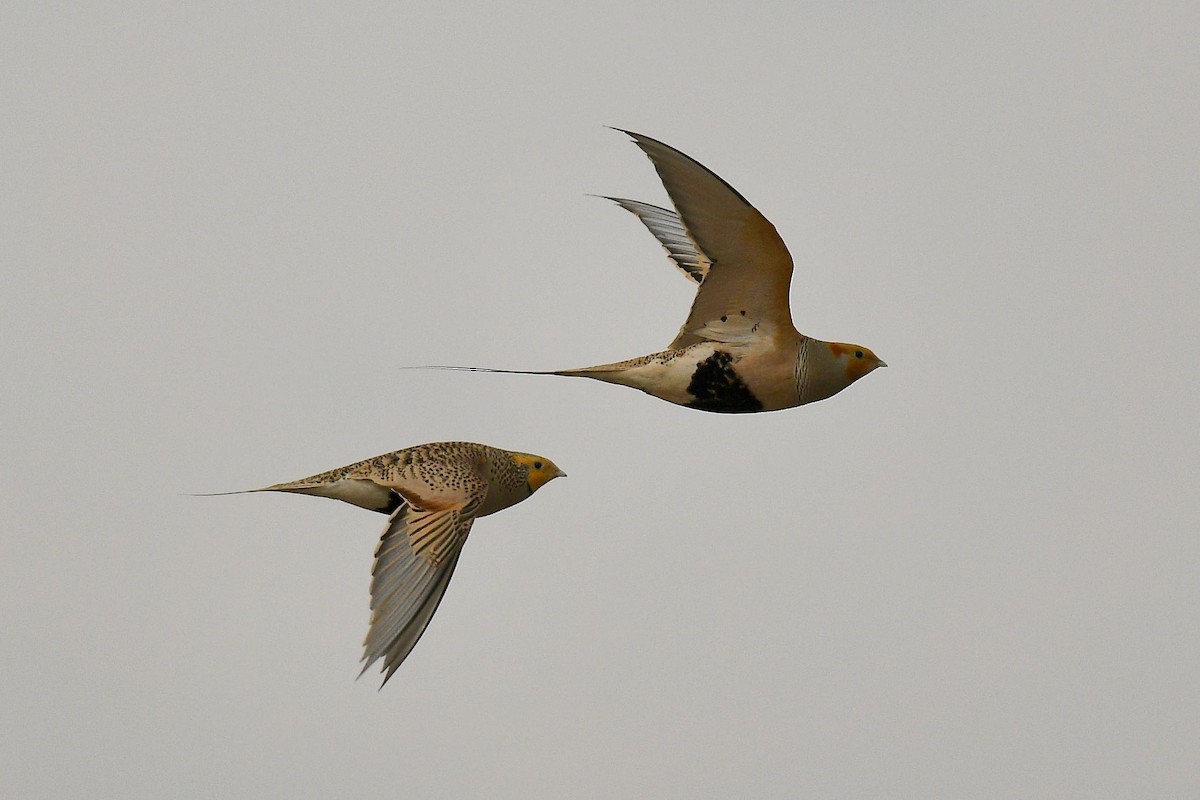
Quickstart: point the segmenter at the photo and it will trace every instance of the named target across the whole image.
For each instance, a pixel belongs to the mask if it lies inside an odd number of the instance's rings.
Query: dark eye
[[[534,465],[534,469],[539,470],[543,469],[543,463],[540,461],[535,461],[533,467]]]
[[[862,350],[857,350],[855,353],[855,357],[860,359],[864,357],[864,354]]]

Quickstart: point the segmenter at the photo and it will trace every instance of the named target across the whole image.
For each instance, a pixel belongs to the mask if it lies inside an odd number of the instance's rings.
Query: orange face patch
[[[851,382],[858,380],[876,367],[876,363],[874,359],[869,359],[865,357],[860,359],[852,356],[847,363],[846,370],[846,379]]]
[[[829,349],[834,355],[834,356],[839,358],[847,356],[849,353],[851,356],[854,349],[852,346],[834,342],[827,343]]]
[[[527,468],[527,483],[531,492],[535,491],[549,481],[564,474],[555,464],[548,459],[534,455],[521,453],[512,455],[513,460]]]
[[[855,381],[876,368],[879,364],[877,357],[869,350],[861,346],[834,342],[830,342],[826,344],[831,352],[837,359],[845,359],[845,376],[848,383]]]

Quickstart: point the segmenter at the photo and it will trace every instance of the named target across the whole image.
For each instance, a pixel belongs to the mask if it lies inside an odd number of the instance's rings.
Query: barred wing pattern
[[[699,285],[707,274],[711,262],[699,250],[688,234],[678,215],[673,211],[647,203],[622,198],[605,197],[638,217],[664,248],[672,262],[690,279]]]
[[[677,212],[688,238],[711,263],[695,299],[689,316],[671,349],[680,349],[706,339],[705,328],[723,316],[743,316],[753,323],[765,323],[781,330],[793,330],[788,299],[793,268],[792,258],[773,225],[735,189],[709,169],[685,154],[649,137],[628,131],[622,131],[631,137],[652,162]]]
[[[371,588],[371,624],[364,644],[363,673],[377,660],[382,659],[385,684],[411,651],[426,629],[448,586],[474,519],[474,513],[483,497],[477,497],[466,505],[423,511],[406,502],[397,509],[382,537],[376,551]]]

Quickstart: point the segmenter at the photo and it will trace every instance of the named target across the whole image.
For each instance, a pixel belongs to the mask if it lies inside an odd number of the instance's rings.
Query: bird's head
[[[531,494],[551,480],[557,477],[565,477],[566,473],[559,468],[549,459],[537,455],[521,453],[514,453],[513,460],[525,473],[528,489]]]
[[[885,362],[879,358],[869,349],[860,345],[844,343],[827,342],[826,345],[839,367],[843,370],[845,385],[849,385],[877,368],[888,366]]]

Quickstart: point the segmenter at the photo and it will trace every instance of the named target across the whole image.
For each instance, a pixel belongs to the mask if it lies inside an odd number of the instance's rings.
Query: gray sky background
[[[1182,797],[1200,794],[1200,414],[1196,309],[1200,291],[1200,5],[1180,4],[724,4],[609,3],[586,11],[563,3],[359,4],[17,4],[0,11],[0,334],[3,338],[0,696],[0,793],[7,797],[957,797]],[[589,381],[399,370],[428,362],[539,369],[579,366],[654,352],[673,338],[693,294],[636,219],[586,192],[666,201],[649,161],[609,124],[641,131],[686,151],[727,179],[775,223],[797,260],[792,309],[802,332],[869,345],[891,365],[826,403],[749,417],[710,416]],[[522,505],[479,522],[430,631],[382,693],[374,673],[356,682],[373,548],[385,518],[341,504],[300,496],[187,497],[284,481],[403,446],[459,438],[549,455],[570,474]]]

